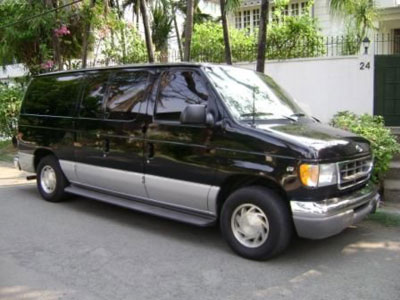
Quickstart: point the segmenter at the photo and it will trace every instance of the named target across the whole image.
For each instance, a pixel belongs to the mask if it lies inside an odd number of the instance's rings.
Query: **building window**
[[[309,4],[306,2],[301,2],[301,14],[304,15],[309,13],[308,10],[307,5]]]
[[[295,3],[291,4],[291,15],[294,16],[298,16],[299,14],[299,5],[298,3]]]
[[[285,5],[283,10],[283,14],[286,16],[290,15],[289,14],[289,6],[287,5]]]
[[[253,27],[255,28],[259,27],[260,21],[260,9],[254,9],[253,12]]]
[[[241,29],[242,27],[241,16],[242,18],[242,14],[239,10],[239,12],[236,12],[235,15],[235,26],[237,29]]]
[[[275,13],[276,9],[275,6],[272,6],[271,9],[270,20],[273,22],[278,22],[279,20],[278,16]]]
[[[250,10],[246,10],[244,11],[243,12],[243,28],[249,28],[251,24],[251,12]]]

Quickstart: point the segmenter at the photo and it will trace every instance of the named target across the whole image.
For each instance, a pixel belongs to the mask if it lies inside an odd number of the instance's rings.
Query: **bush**
[[[396,140],[395,136],[391,133],[390,129],[385,127],[383,116],[372,116],[367,114],[359,115],[346,111],[343,112],[338,112],[332,119],[331,124],[335,127],[350,131],[367,139],[371,142],[371,146],[375,161],[374,169],[373,173],[372,180],[377,183],[383,180],[384,175],[388,169],[394,154],[400,152],[400,146]]]
[[[305,57],[316,57],[325,54],[325,42],[319,28],[317,19],[313,18],[310,10],[314,2],[309,0],[306,9],[310,12],[296,16],[286,16],[284,13],[285,8],[288,4],[288,0],[283,0],[275,3],[275,9],[273,15],[273,21],[269,22],[267,30],[266,55],[268,59],[285,59]],[[221,24],[212,21],[194,25],[191,49],[192,59],[196,61],[203,61],[216,62],[220,63],[225,61],[223,31]],[[232,60],[235,62],[253,61],[257,58],[258,27],[251,33],[248,29],[237,29],[232,26],[229,30],[232,55]]]
[[[221,63],[225,61],[223,31],[221,24],[219,23],[209,21],[201,24],[196,24],[194,25],[191,49],[191,56],[194,61],[205,61]],[[256,36],[247,34],[247,31],[230,28],[230,38],[232,53],[232,57],[233,61],[250,61],[255,59],[254,50],[255,48]]]
[[[283,59],[307,57],[316,57],[325,54],[325,45],[324,38],[321,34],[318,23],[318,20],[312,16],[311,9],[314,2],[309,0],[305,8],[309,12],[296,16],[288,16],[284,14],[285,9],[290,2],[286,0],[276,1],[276,2],[273,14],[273,21],[268,24],[267,33],[267,59]]]
[[[8,139],[16,135],[17,127],[17,120],[23,95],[23,88],[19,85],[14,85],[10,84],[0,83],[0,137]]]

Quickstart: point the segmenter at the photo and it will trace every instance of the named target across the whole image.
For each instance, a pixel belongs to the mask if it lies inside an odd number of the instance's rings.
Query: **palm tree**
[[[144,28],[146,46],[148,54],[148,61],[151,63],[155,62],[154,61],[154,52],[152,43],[151,36],[149,21],[148,15],[147,11],[146,0],[140,0],[140,9],[142,16]]]
[[[90,0],[89,9],[89,16],[85,21],[84,31],[83,33],[82,52],[82,68],[86,68],[87,64],[87,59],[89,44],[90,33],[91,29],[92,9],[94,8],[95,4],[95,0]]]
[[[190,51],[191,43],[193,28],[193,8],[194,8],[193,4],[193,0],[187,0],[186,20],[185,25],[185,40],[184,57],[184,61],[189,61],[190,59]]]
[[[221,18],[222,25],[223,29],[223,34],[225,47],[225,62],[230,65],[232,64],[232,57],[230,41],[229,30],[228,22],[227,17],[227,13],[235,10],[240,7],[241,1],[242,0],[220,0]]]
[[[375,29],[375,23],[378,17],[376,4],[374,0],[330,0],[329,4],[330,8],[333,13],[343,17],[347,23],[348,28],[349,28],[356,32],[357,38],[358,47],[360,47],[363,39],[365,38],[369,29]]]
[[[63,64],[61,55],[60,42],[60,41],[55,31],[56,30],[53,30],[52,37],[52,42],[54,54],[54,60],[57,66],[58,66],[58,70],[62,70],[63,68]],[[58,7],[58,1],[46,0],[45,1],[45,6],[46,6],[51,9],[55,9]],[[55,13],[56,25],[60,25],[59,20],[58,11],[56,10]]]
[[[168,41],[169,35],[172,30],[172,24],[173,18],[171,14],[170,6],[171,6],[168,0],[158,0],[152,9],[153,21],[151,26],[152,32],[152,40],[155,46],[156,50],[161,52],[161,61],[167,61],[168,57]]]
[[[261,7],[260,22],[259,26],[258,39],[257,56],[257,60],[256,71],[264,73],[265,67],[266,52],[267,30],[268,18],[269,4],[269,0],[262,0]]]
[[[132,6],[132,21],[136,20],[136,29],[139,30],[140,11],[140,0],[124,0],[123,5],[122,4],[124,11],[127,7]]]
[[[177,4],[175,1],[171,1],[171,12],[172,14],[175,31],[179,52],[179,56],[182,61],[183,59],[183,53],[181,39],[178,25],[176,16],[178,9],[179,9]]]

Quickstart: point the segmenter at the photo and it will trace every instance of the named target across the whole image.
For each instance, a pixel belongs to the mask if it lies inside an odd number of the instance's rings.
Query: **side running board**
[[[193,213],[154,205],[146,203],[130,198],[128,199],[112,195],[102,193],[86,189],[75,185],[71,185],[65,188],[65,191],[72,194],[89,198],[123,207],[145,213],[181,222],[203,227],[211,226],[216,223],[216,217],[209,215],[201,215]]]

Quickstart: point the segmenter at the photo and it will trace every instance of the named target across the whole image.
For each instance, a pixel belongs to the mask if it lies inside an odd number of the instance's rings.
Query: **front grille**
[[[339,189],[345,189],[367,181],[370,177],[373,165],[373,161],[372,157],[366,157],[357,159],[341,162],[338,163],[338,185]]]

